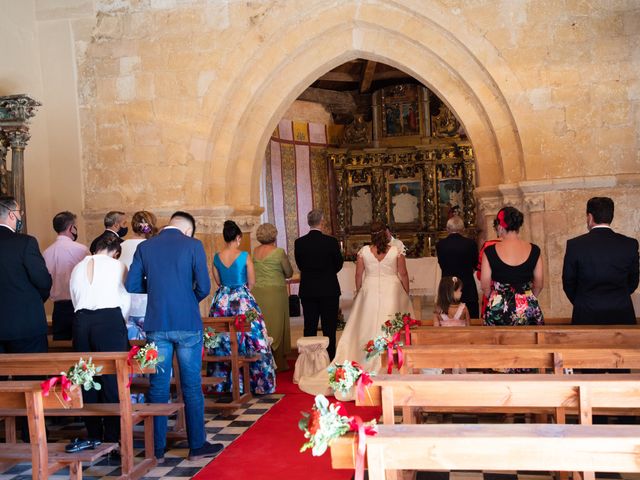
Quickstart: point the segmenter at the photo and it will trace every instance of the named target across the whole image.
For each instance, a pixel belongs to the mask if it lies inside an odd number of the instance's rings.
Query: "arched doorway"
[[[518,182],[524,178],[524,163],[519,134],[505,94],[488,69],[501,73],[500,83],[512,89],[518,84],[492,47],[480,36],[466,31],[463,25],[456,25],[456,36],[446,26],[455,24],[451,14],[441,11],[433,1],[430,7],[419,11],[394,5],[333,6],[307,13],[305,17],[282,28],[276,35],[264,40],[263,47],[252,52],[243,52],[240,46],[236,55],[247,53],[243,71],[223,97],[226,104],[233,105],[233,109],[218,110],[210,138],[203,204],[215,207],[226,214],[256,216],[259,212],[259,176],[265,148],[272,131],[288,106],[320,75],[345,61],[362,58],[389,64],[410,74],[439,95],[456,114],[463,124],[474,147],[478,165],[479,186]],[[203,108],[215,111],[221,107],[221,96],[206,95]],[[475,52],[464,45],[474,45]]]

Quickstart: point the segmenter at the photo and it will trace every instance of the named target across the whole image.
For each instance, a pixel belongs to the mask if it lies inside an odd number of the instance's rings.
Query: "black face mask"
[[[121,238],[126,236],[128,232],[128,228],[126,227],[122,227],[117,231],[117,235]]]

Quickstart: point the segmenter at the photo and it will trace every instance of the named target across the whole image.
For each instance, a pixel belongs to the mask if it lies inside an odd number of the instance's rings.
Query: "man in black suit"
[[[93,240],[89,248],[91,255],[95,254],[95,246],[98,240],[103,237],[110,237],[117,238],[120,242],[124,242],[123,238],[128,232],[126,213],[119,211],[110,211],[105,215],[104,220],[105,231]]]
[[[478,247],[474,240],[464,237],[461,233],[464,229],[464,221],[457,215],[448,219],[446,227],[449,235],[436,244],[436,252],[439,264],[442,271],[442,276],[455,276],[461,279],[463,283],[461,301],[466,304],[468,310],[471,318],[479,318],[479,306],[477,289],[473,274],[474,268],[476,266],[478,257]]]
[[[562,277],[564,291],[573,305],[572,324],[636,324],[636,319],[630,295],[637,289],[639,281],[639,245],[637,240],[614,232],[610,226],[613,219],[614,205],[612,199],[605,197],[593,197],[587,203],[587,223],[588,233],[567,241]]]
[[[31,236],[19,233],[22,227],[22,214],[20,206],[14,197],[2,196],[0,202],[0,303],[2,307],[2,314],[0,324],[0,353],[28,353],[47,352],[47,322],[43,303],[49,296],[52,280],[40,251],[37,240]]]
[[[308,224],[312,230],[307,234],[295,240],[295,259],[301,274],[299,293],[303,309],[304,321],[304,336],[317,336],[318,319],[321,323],[323,335],[329,338],[328,354],[331,359],[335,357],[337,319],[339,308],[340,287],[336,274],[342,269],[343,259],[338,241],[334,237],[322,234],[323,220],[323,213],[318,210],[312,210],[307,216]]]

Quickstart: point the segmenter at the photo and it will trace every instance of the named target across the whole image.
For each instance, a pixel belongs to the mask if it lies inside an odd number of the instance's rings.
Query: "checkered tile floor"
[[[229,414],[205,414],[207,440],[216,443],[222,443],[225,447],[229,445],[248,429],[263,415],[285,395],[274,394],[253,398],[241,408],[236,410]],[[183,448],[172,448],[165,455],[165,462],[147,473],[143,479],[150,479],[183,480],[190,479],[213,459],[209,458],[191,462],[186,459],[188,455],[188,448],[185,441],[183,445],[175,445]],[[119,460],[104,459],[92,465],[84,466],[83,471],[83,480],[105,480],[118,478],[121,472]],[[10,469],[0,474],[0,480],[31,480],[31,464],[17,464]],[[60,480],[69,478],[68,468],[57,472],[48,478]],[[136,457],[144,457],[144,453],[141,449],[136,451]],[[56,430],[54,425],[50,430]],[[140,442],[136,441],[136,447]],[[61,429],[70,428],[66,426]]]

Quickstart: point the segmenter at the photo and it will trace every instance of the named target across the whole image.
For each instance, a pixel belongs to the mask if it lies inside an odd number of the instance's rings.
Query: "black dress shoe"
[[[190,449],[188,457],[188,461],[193,461],[198,460],[204,458],[214,457],[215,456],[224,449],[224,445],[220,443],[214,444],[206,442],[203,446],[197,449]]]
[[[93,449],[102,443],[100,440],[94,440],[88,439],[84,440],[76,439],[75,441],[65,446],[65,452],[70,453],[76,453],[88,449]]]

